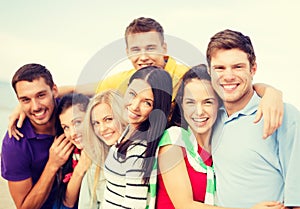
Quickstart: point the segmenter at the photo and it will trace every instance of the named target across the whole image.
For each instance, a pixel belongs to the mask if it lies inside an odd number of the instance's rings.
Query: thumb
[[[261,109],[262,108],[258,108],[258,110],[257,110],[255,118],[253,122],[256,123],[260,121],[263,115]]]

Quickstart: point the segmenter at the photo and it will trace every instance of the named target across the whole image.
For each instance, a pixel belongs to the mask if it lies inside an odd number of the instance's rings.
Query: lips
[[[73,141],[71,141],[78,149],[82,149],[83,145],[82,147],[82,136],[80,136],[82,135],[78,136],[75,138],[71,140]]]
[[[128,111],[128,117],[132,119],[136,119],[140,117],[140,115],[133,112],[129,110]]]
[[[76,142],[80,143],[82,140],[81,141],[82,137],[81,136],[77,136],[74,140]]]
[[[209,119],[209,117],[204,117],[200,118],[192,118],[193,122],[194,120],[195,125],[200,126],[204,126],[207,122]]]
[[[221,84],[221,85],[225,91],[230,91],[228,92],[233,91],[239,86],[239,85],[240,84]]]
[[[110,133],[101,134],[102,138],[104,138],[104,140],[108,140],[113,136],[114,132],[110,132]]]
[[[137,65],[141,68],[145,67],[152,66],[153,63],[142,63],[144,64],[139,64]]]
[[[30,115],[35,116],[33,117],[39,120],[43,119],[46,115],[46,111],[47,113],[46,109],[42,109],[40,110],[35,112]]]

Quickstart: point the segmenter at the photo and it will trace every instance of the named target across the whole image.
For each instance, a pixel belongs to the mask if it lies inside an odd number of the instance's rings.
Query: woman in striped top
[[[128,88],[125,94],[125,106],[128,117],[129,124],[122,136],[118,141],[110,150],[105,163],[105,176],[107,180],[107,185],[105,191],[103,208],[107,209],[112,208],[146,208],[150,177],[154,162],[158,143],[161,136],[166,126],[171,104],[172,86],[172,81],[170,75],[165,71],[157,67],[149,66],[135,72],[130,79]]]

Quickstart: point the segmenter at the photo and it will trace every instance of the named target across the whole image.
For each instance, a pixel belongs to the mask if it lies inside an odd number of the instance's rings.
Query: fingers
[[[283,204],[281,202],[275,201],[265,201],[267,202],[262,202],[257,204],[253,207],[250,209],[285,209]]]
[[[281,126],[283,118],[283,105],[282,107],[279,105],[275,105],[274,107],[270,107],[263,109],[260,105],[258,108],[255,118],[253,122],[256,123],[258,123],[262,118],[263,115],[264,121],[263,134],[263,138],[265,139],[271,135]]]
[[[21,112],[17,123],[17,127],[20,128],[21,128],[26,117],[25,113],[23,112]]]
[[[9,137],[10,138],[14,137],[16,140],[20,140],[20,137],[21,139],[24,135],[17,129],[15,125],[12,127],[10,128],[12,129],[8,129],[8,133]]]
[[[267,110],[264,116],[264,122],[263,137],[264,139],[273,134],[280,126],[282,122],[283,116],[283,112],[282,110],[274,109],[270,109],[268,113]]]
[[[18,140],[20,140],[20,137],[21,139],[24,135],[16,128],[15,127],[12,133],[12,134],[14,137],[15,138]]]
[[[8,132],[10,139],[13,136],[15,136],[14,133],[14,132],[19,133],[16,131],[16,121],[21,118],[22,122],[21,120],[20,124],[17,124],[17,126],[18,127],[20,128],[22,126],[18,126],[18,125],[22,125],[23,122],[25,118],[26,117],[24,112],[22,111],[21,106],[19,103],[17,106],[10,115],[9,117],[8,128]],[[19,140],[18,134],[15,135],[17,136],[16,139]]]
[[[49,160],[53,165],[57,168],[61,167],[68,159],[74,148],[74,145],[66,138],[64,134],[60,135],[61,136],[56,137],[50,149]]]
[[[8,129],[8,134],[10,139],[13,135],[14,129],[16,129],[15,123],[16,122],[12,120],[10,116],[9,118]]]
[[[268,201],[263,203],[265,204],[263,205],[269,206],[273,206],[282,205],[281,202],[275,201]]]

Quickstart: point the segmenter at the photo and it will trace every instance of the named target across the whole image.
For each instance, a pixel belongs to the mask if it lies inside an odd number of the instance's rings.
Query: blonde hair
[[[124,103],[123,99],[121,95],[118,91],[114,90],[108,90],[98,94],[96,94],[90,101],[86,113],[84,121],[84,125],[83,138],[84,149],[90,159],[97,165],[94,177],[93,185],[89,185],[89,188],[92,188],[92,201],[94,201],[96,197],[96,191],[97,185],[100,175],[100,170],[104,163],[108,153],[110,147],[100,138],[96,135],[94,129],[92,121],[92,114],[94,107],[98,105],[103,103],[107,104],[111,107],[114,121],[119,130],[121,134],[127,125],[127,121],[124,112]]]

